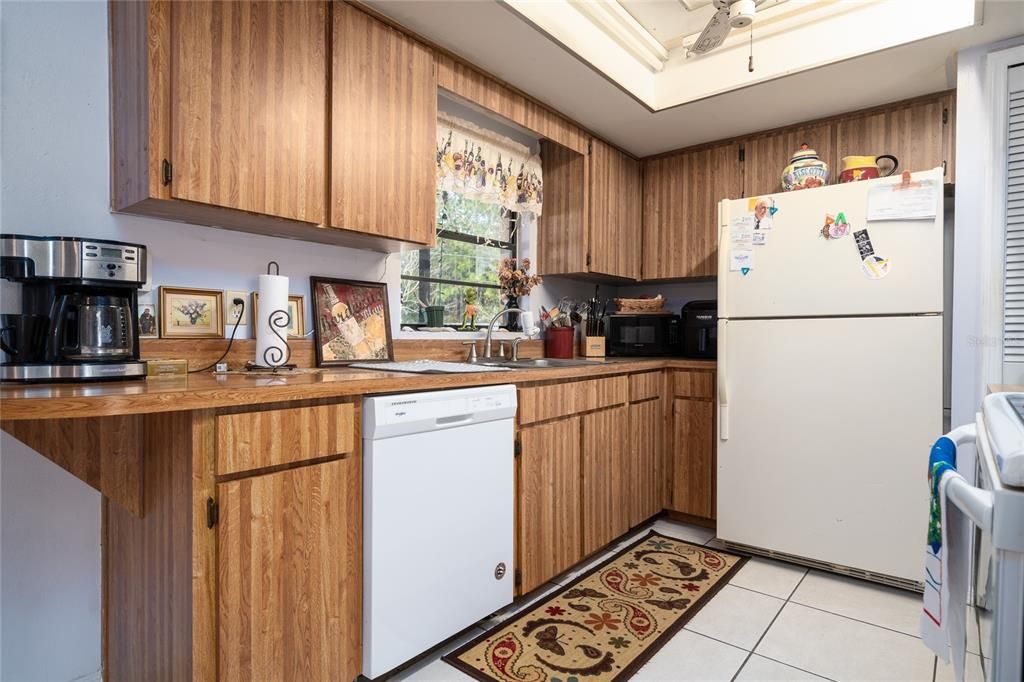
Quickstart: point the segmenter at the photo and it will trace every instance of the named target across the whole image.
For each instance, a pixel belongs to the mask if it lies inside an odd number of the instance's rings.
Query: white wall
[[[70,680],[98,676],[100,662],[100,494],[4,433],[0,435],[2,462],[0,469],[0,535],[2,547],[0,574],[0,654],[0,679],[15,682]]]
[[[108,46],[106,2],[95,0],[83,2],[21,2],[4,0],[0,6],[0,230],[9,233],[72,235],[125,240],[149,246],[153,285],[179,285],[251,292],[269,260],[279,261],[282,273],[291,277],[291,292],[308,296],[308,277],[312,274],[388,282],[397,331],[400,257],[122,215],[109,213]],[[99,494],[7,436],[0,443],[0,514],[2,518],[0,552],[0,678],[18,682],[68,680],[96,673],[100,665],[99,562]],[[535,305],[557,299],[559,292],[549,285],[535,297]],[[581,285],[561,283],[567,293]]]

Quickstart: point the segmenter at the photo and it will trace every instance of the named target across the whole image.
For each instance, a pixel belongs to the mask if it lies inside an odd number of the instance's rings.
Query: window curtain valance
[[[452,116],[439,115],[437,125],[437,190],[458,193],[473,199],[501,206],[510,211],[531,212],[541,216],[543,189],[542,170],[539,155],[532,155],[527,147],[503,136]]]

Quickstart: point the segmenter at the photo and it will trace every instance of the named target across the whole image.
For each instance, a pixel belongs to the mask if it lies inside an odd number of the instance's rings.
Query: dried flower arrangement
[[[505,258],[501,262],[498,274],[498,280],[503,295],[507,297],[516,297],[529,295],[532,288],[544,281],[540,275],[527,275],[530,265],[530,260],[523,258],[521,262],[514,258]]]

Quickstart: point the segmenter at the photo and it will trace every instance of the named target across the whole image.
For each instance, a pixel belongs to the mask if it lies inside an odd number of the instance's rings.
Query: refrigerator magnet
[[[820,235],[824,238],[830,240],[840,239],[850,233],[850,226],[843,212],[839,212],[836,216],[830,214],[826,214],[825,221],[823,226],[820,231]]]
[[[865,275],[870,279],[878,280],[883,278],[889,274],[891,264],[891,260],[880,256],[875,253],[866,257],[862,261],[862,269]]]
[[[753,227],[754,231],[771,230],[773,226],[773,218],[774,212],[771,210],[773,203],[770,199],[764,198],[752,198],[748,200],[748,209],[752,211]]]
[[[858,250],[859,255],[862,261],[869,256],[874,255],[874,250],[867,228],[853,232],[854,240]]]

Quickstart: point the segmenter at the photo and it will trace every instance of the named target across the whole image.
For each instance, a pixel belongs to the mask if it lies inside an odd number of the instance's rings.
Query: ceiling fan
[[[688,51],[687,55],[698,54],[705,54],[721,45],[732,28],[744,28],[753,22],[757,6],[765,0],[713,0],[713,4],[717,11]]]

